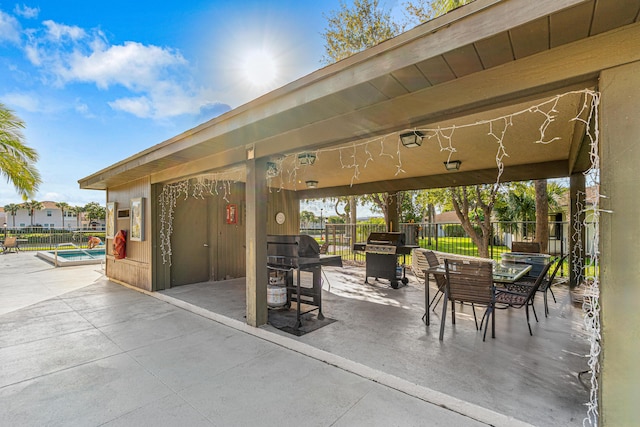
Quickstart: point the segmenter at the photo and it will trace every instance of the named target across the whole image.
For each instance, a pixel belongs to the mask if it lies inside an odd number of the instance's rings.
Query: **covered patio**
[[[523,310],[502,310],[497,314],[496,338],[482,342],[482,332],[476,331],[470,306],[457,306],[457,324],[452,326],[449,310],[443,342],[438,340],[442,303],[431,314],[431,323],[428,327],[421,319],[424,309],[424,282],[410,274],[408,286],[393,290],[385,279],[364,284],[364,268],[347,264],[344,268],[326,268],[323,286],[323,312],[326,317],[335,321],[298,337],[267,324],[260,328],[341,357],[365,367],[384,373],[378,381],[412,395],[463,413],[484,422],[489,422],[482,412],[470,407],[457,407],[439,393],[535,426],[581,425],[590,393],[579,380],[578,373],[588,369],[586,355],[589,350],[579,304],[572,302],[567,285],[555,287],[557,305],[551,301],[549,318],[544,318],[541,294],[535,300],[540,322],[532,321],[533,336],[529,335]],[[226,281],[198,283],[162,291],[161,295],[184,303],[187,309],[197,307],[240,322],[245,323],[245,279],[235,279]],[[312,312],[305,322],[310,325],[317,320]],[[436,292],[431,280],[431,296]]]
[[[559,363],[577,353],[584,362],[584,345],[593,365],[602,367],[589,395],[590,423],[621,425],[635,419],[635,398],[640,380],[637,362],[638,344],[628,340],[640,321],[638,311],[628,303],[637,300],[639,271],[637,236],[640,198],[628,196],[637,192],[640,79],[640,0],[478,0],[335,64],[326,67],[81,180],[81,188],[107,189],[107,202],[119,204],[114,229],[129,228],[128,214],[133,200],[142,205],[148,234],[127,242],[127,259],[117,261],[109,251],[106,268],[108,278],[150,291],[184,292],[180,285],[242,276],[244,299],[243,322],[255,328],[267,323],[267,234],[298,234],[300,199],[387,192],[391,196],[388,232],[399,226],[393,196],[398,191],[561,177],[571,179],[571,283],[582,281],[581,262],[588,256],[601,263],[589,319],[593,322],[590,334],[578,347],[555,351],[552,342],[549,359]],[[461,324],[447,329],[443,344],[429,345],[436,333],[415,322],[383,321],[382,308],[393,318],[407,314],[404,300],[397,296],[373,293],[386,305],[349,298],[345,301],[372,311],[361,321],[339,321],[310,334],[321,346],[407,373],[402,375],[452,388],[459,395],[483,396],[485,406],[508,407],[520,390],[538,381],[538,359],[521,359],[517,351],[495,354],[478,365],[499,363],[480,388],[467,374],[478,355],[494,353],[511,333],[523,341],[514,350],[547,338],[545,334],[519,334],[522,313],[515,312],[513,321],[498,322],[498,338],[488,343],[477,342],[475,327],[465,341],[479,347],[460,348],[460,359],[452,354],[466,332]],[[584,188],[592,185],[599,190],[592,214],[603,231],[593,243],[594,252],[585,254],[584,235],[579,226],[585,218]],[[576,366],[547,370],[556,376],[540,383],[563,383],[566,399],[580,394],[574,373],[587,367]],[[370,328],[367,335],[341,338],[328,333],[344,324]],[[393,350],[408,331],[413,331],[414,354],[406,357]],[[453,377],[425,364],[448,364],[465,367]],[[422,135],[422,144],[402,145],[399,137],[407,132]],[[558,330],[581,338],[574,316]],[[376,342],[371,351],[359,353],[365,336]],[[537,329],[556,324],[561,315],[538,322]],[[449,171],[443,165],[450,161],[461,161],[459,170]],[[332,314],[342,319],[351,319],[346,312]],[[579,425],[582,415],[566,418]],[[341,298],[326,306],[341,307]],[[404,357],[419,358],[417,366]],[[199,278],[188,276],[198,268]],[[495,386],[497,377],[507,386]]]

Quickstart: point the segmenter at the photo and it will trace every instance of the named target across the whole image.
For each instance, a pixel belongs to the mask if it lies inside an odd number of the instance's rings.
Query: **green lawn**
[[[479,256],[477,247],[473,242],[471,238],[465,237],[438,237],[437,246],[434,238],[430,239],[431,243],[429,246],[429,239],[425,238],[419,240],[419,246],[426,249],[449,253],[473,256]],[[498,261],[501,261],[501,254],[505,252],[510,252],[509,248],[505,246],[495,246],[489,248],[489,256]]]

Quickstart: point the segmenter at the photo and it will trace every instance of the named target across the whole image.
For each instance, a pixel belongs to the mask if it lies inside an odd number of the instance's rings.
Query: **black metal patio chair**
[[[569,255],[565,253],[565,255],[549,263],[550,264],[555,264],[552,274],[544,278],[537,291],[543,293],[544,308],[545,312],[545,317],[548,317],[549,312],[548,303],[548,298],[547,293],[550,292],[555,303],[557,302],[554,294],[552,288],[555,278],[560,268]],[[522,293],[526,293],[529,286],[534,286],[537,279],[526,278],[516,281],[515,283],[506,285],[507,290]]]
[[[515,287],[507,288],[499,288],[495,290],[494,309],[503,309],[514,308],[519,309],[524,307],[526,312],[526,319],[530,335],[533,335],[532,330],[530,325],[529,306],[531,306],[536,322],[538,320],[533,303],[536,294],[546,276],[551,265],[551,263],[547,263],[544,267],[532,286],[524,286],[521,293],[513,289]]]
[[[441,274],[433,273],[436,282],[437,288],[436,294],[434,295],[429,303],[429,309],[433,306],[433,310],[434,310],[444,294],[444,292],[446,285],[446,278],[445,274]],[[435,254],[431,251],[426,251],[424,255],[430,267],[436,267],[440,265],[438,260]]]
[[[545,318],[549,314],[547,293],[550,292],[552,296],[555,304],[557,302],[552,287],[556,276],[558,271],[561,267],[568,256],[568,254],[566,254],[558,260],[557,260],[553,271],[551,275],[542,283],[539,289],[540,292],[543,292],[544,298]]]

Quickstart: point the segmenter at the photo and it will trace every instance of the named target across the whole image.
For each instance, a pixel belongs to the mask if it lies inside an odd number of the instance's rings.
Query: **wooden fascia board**
[[[164,169],[155,173],[151,174],[151,184],[160,183],[217,170],[223,170],[234,166],[240,164],[244,165],[247,155],[244,147],[239,147],[221,153],[217,153],[203,158],[170,168]]]
[[[90,183],[95,175],[110,175],[133,163],[138,164],[152,161],[194,146],[295,107],[385,75],[393,71],[502,32],[535,19],[584,2],[584,0],[540,0],[533,2],[526,0],[478,0],[469,5],[419,26],[390,40],[338,63],[328,66],[203,124],[96,173],[82,180]],[[505,19],[496,19],[495,13],[501,14]],[[253,141],[237,141],[240,146]]]

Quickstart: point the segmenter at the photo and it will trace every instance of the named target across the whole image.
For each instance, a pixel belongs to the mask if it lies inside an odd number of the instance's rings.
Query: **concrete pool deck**
[[[480,411],[494,421],[487,423],[445,408],[304,354],[296,349],[302,343],[269,332],[261,328],[252,328],[255,334],[247,333],[153,297],[107,280],[96,266],[56,268],[28,253],[0,256],[0,425],[40,426],[47,425],[120,426],[161,425],[170,426],[255,425],[272,426],[295,425],[326,426],[435,426],[528,425],[517,420],[467,404],[466,412]]]

